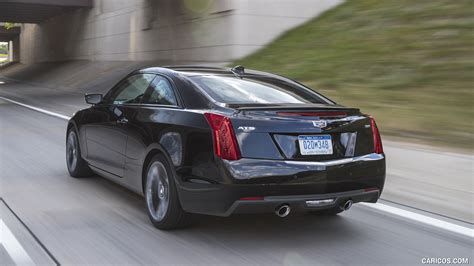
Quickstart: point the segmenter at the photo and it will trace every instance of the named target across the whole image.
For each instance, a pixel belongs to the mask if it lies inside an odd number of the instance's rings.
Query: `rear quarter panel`
[[[210,179],[215,180],[220,178],[216,167],[213,162],[214,158],[212,136],[209,126],[206,121],[202,112],[191,110],[187,110],[174,108],[156,107],[136,107],[136,113],[129,123],[128,129],[127,152],[127,156],[125,164],[125,176],[129,178],[132,186],[136,191],[141,193],[143,188],[143,174],[146,169],[149,157],[152,153],[157,152],[164,153],[176,174],[178,185],[188,179]]]

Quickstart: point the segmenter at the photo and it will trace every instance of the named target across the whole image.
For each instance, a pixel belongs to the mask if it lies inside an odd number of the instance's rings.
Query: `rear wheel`
[[[145,197],[148,216],[155,227],[165,230],[178,228],[189,224],[190,220],[190,215],[183,210],[180,204],[173,173],[166,159],[163,155],[159,154],[153,157],[148,166],[146,174]]]
[[[69,174],[72,177],[84,177],[93,175],[93,173],[89,167],[86,161],[82,159],[81,152],[76,130],[72,126],[68,132],[67,136],[66,145],[66,161]]]

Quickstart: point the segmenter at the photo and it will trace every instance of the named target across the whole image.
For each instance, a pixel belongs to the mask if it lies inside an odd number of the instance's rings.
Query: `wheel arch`
[[[78,134],[78,129],[76,124],[73,120],[69,120],[67,125],[66,134],[66,139],[67,139],[69,131],[71,128],[75,128],[75,129]]]
[[[84,158],[82,159],[86,159],[88,151],[86,141],[85,136],[81,134],[78,124],[74,119],[74,117],[68,121],[66,132],[66,140],[67,142],[68,134],[71,128],[73,128],[75,129],[81,151],[81,156]]]

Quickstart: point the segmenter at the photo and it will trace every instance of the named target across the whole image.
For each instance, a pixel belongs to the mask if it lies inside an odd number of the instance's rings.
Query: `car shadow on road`
[[[145,205],[142,197],[101,177],[80,180],[83,182],[91,182],[93,186],[99,186],[101,191],[115,198],[121,206],[121,210],[132,210],[135,215],[139,213],[140,219],[133,219],[137,226],[149,228],[145,231],[151,232],[155,231],[158,238],[164,234],[182,237],[188,240],[195,239],[198,244],[203,238],[210,242],[221,243],[245,249],[255,247],[255,244],[269,246],[289,245],[293,248],[310,244],[315,246],[317,242],[326,245],[341,243],[340,241],[351,242],[364,237],[364,228],[350,217],[351,210],[334,216],[322,216],[306,213],[292,213],[287,217],[281,218],[272,213],[260,214],[240,214],[227,217],[219,217],[203,215],[197,215],[193,217],[194,222],[189,227],[168,231],[163,231],[153,228],[146,215]]]

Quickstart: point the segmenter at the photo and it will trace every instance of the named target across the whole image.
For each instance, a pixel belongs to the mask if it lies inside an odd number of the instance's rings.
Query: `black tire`
[[[74,127],[72,127],[67,131],[66,148],[66,162],[68,170],[70,176],[76,178],[92,176],[93,174],[86,161],[82,159],[81,153],[78,136],[76,131]]]
[[[326,216],[334,216],[344,211],[338,206],[335,207],[327,209],[311,211],[309,213],[313,215]]]
[[[157,228],[163,230],[167,230],[185,227],[191,223],[191,214],[185,212],[182,208],[179,199],[175,182],[175,176],[167,159],[161,154],[157,154],[152,158],[147,167],[144,180],[145,180],[145,203],[148,215],[153,225]]]

